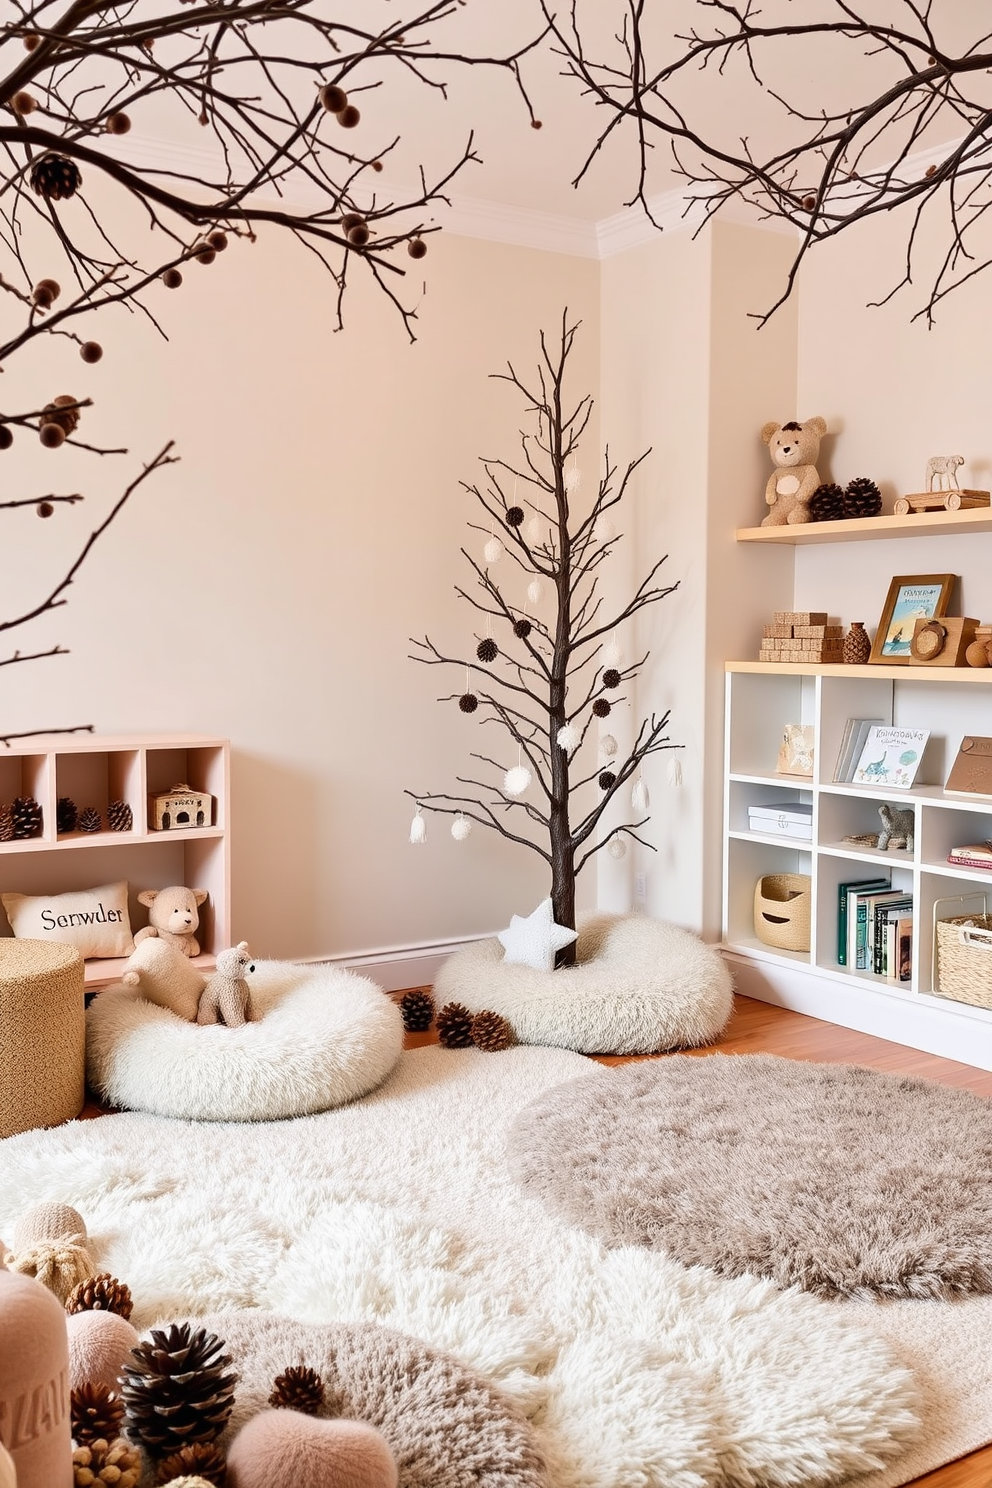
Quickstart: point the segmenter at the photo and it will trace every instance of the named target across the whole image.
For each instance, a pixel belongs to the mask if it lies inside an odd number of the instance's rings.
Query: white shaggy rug
[[[320,1115],[250,1127],[178,1122],[132,1113],[17,1136],[0,1143],[0,1234],[9,1240],[19,1213],[45,1199],[71,1203],[84,1215],[98,1264],[129,1283],[138,1327],[176,1316],[258,1308],[310,1322],[375,1321],[447,1350],[499,1383],[535,1424],[554,1488],[804,1488],[869,1474],[872,1488],[893,1486],[989,1438],[988,1410],[987,1361],[963,1329],[991,1318],[966,1311],[975,1304],[897,1303],[884,1308],[828,1303],[748,1277],[727,1279],[638,1248],[608,1251],[596,1240],[555,1220],[516,1189],[505,1168],[505,1131],[517,1112],[541,1091],[591,1069],[577,1054],[521,1047],[498,1055],[430,1048],[405,1053],[387,1081],[365,1100]],[[940,1412],[950,1407],[951,1428],[968,1427],[949,1439]]]
[[[122,985],[105,989],[93,1000],[86,1014],[87,1082],[111,1106],[189,1120],[222,1121],[267,1121],[322,1111],[360,1097],[381,1083],[397,1062],[403,1047],[402,1017],[395,1003],[373,981],[344,970],[320,965],[307,968],[289,962],[253,961],[248,977],[256,1020],[237,1028],[195,1025]]]
[[[483,939],[448,957],[435,978],[434,993],[438,1006],[456,1000],[474,1013],[487,1008],[507,1018],[520,1042],[592,1053],[635,1054],[694,1047],[712,1042],[725,1027],[732,1009],[732,977],[720,952],[682,928],[647,916],[600,913],[580,917],[575,966],[548,972],[504,961],[502,947],[497,938]]]

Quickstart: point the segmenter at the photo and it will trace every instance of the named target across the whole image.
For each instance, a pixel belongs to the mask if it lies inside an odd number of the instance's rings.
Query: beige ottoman
[[[55,1125],[78,1116],[84,1102],[85,1038],[84,1003],[84,965],[79,953],[72,947],[31,940],[0,937],[0,1138],[33,1128]]]

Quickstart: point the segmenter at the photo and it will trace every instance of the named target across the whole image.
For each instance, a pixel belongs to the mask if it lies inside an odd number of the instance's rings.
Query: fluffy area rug
[[[565,1051],[520,1047],[499,1054],[431,1047],[405,1053],[387,1081],[361,1102],[298,1120],[251,1125],[187,1123],[130,1113],[15,1136],[0,1144],[0,1234],[9,1239],[18,1216],[35,1203],[51,1199],[73,1204],[85,1218],[96,1263],[130,1285],[136,1326],[196,1315],[234,1314],[227,1330],[239,1337],[245,1308],[309,1323],[375,1323],[451,1354],[468,1369],[488,1378],[531,1421],[554,1488],[811,1488],[881,1470],[880,1485],[902,1482],[899,1455],[916,1441],[947,1447],[916,1385],[913,1351],[878,1337],[871,1312],[860,1314],[751,1276],[731,1280],[638,1247],[614,1249],[553,1217],[512,1182],[506,1163],[507,1125],[536,1095],[591,1069],[586,1060]],[[955,1386],[969,1399],[968,1363],[956,1358]],[[414,1377],[405,1404],[415,1426],[420,1408]],[[456,1432],[445,1438],[454,1459],[461,1448]],[[500,1482],[480,1473],[480,1488]],[[402,1488],[427,1488],[408,1476]]]
[[[944,1298],[992,1291],[992,1103],[970,1092],[854,1066],[804,1063],[768,1055],[714,1056],[701,1059],[684,1056],[610,1070],[606,1079],[584,1077],[548,1090],[517,1116],[509,1136],[510,1167],[522,1185],[556,1215],[612,1246],[641,1245],[728,1275],[757,1274],[825,1296]]]
[[[403,1046],[402,1017],[395,1003],[371,980],[338,968],[259,960],[253,963],[249,980],[257,1020],[238,1028],[195,1025],[122,986],[108,988],[95,998],[86,1013],[87,1081],[107,1103],[122,1108],[188,1120],[240,1122],[273,1120],[321,1111],[353,1100],[378,1086],[396,1064]]]
[[[636,1054],[699,1046],[712,1042],[724,1028],[732,1010],[732,977],[721,954],[692,934],[674,925],[645,916],[598,913],[581,920],[576,945],[577,965],[547,973],[523,965],[503,963],[503,949],[497,938],[484,939],[449,957],[436,977],[434,991],[439,1006],[454,999],[475,1012],[488,1008],[507,1018],[520,1042],[594,1053]]]

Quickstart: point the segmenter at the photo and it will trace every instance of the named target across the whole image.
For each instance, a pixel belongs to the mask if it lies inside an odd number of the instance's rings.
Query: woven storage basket
[[[935,921],[936,984],[939,995],[980,1007],[992,1009],[992,915],[974,914]]]
[[[77,1116],[84,1102],[85,1027],[84,1014],[84,964],[77,950],[68,945],[5,937],[0,939],[0,1138],[33,1128],[52,1126]]]
[[[757,937],[765,944],[781,949],[806,952],[810,949],[811,879],[809,875],[797,874],[773,874],[763,876],[756,885],[754,903],[754,926]]]

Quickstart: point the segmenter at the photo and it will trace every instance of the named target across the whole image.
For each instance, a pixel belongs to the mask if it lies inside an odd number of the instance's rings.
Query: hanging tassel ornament
[[[600,741],[600,748],[603,754],[609,758],[614,757],[618,751],[618,742],[612,734],[605,734]]]
[[[582,480],[582,475],[573,457],[573,463],[570,469],[566,472],[564,482],[566,492],[570,494],[575,492],[580,488]]]
[[[650,799],[648,790],[641,776],[639,775],[632,788],[631,801],[633,810],[638,813],[642,813],[648,810],[650,805]]]
[[[559,729],[556,736],[556,741],[559,747],[571,753],[578,747],[581,741],[581,732],[575,725],[567,724]]]
[[[669,785],[675,788],[680,788],[683,784],[683,774],[681,760],[677,753],[673,752],[669,761],[668,774],[668,781]]]
[[[450,829],[452,838],[457,842],[461,842],[467,839],[471,832],[473,824],[471,820],[465,817],[462,813],[458,813],[453,822]]]
[[[527,592],[527,598],[531,605],[536,605],[540,603],[543,598],[544,590],[543,585],[540,580],[536,579],[530,582]]]
[[[427,836],[426,823],[420,806],[418,803],[415,816],[411,824],[409,838],[411,844],[418,845],[425,842]]]
[[[540,545],[543,540],[545,528],[542,520],[539,516],[534,516],[528,521],[526,529],[526,535],[528,544],[532,547]]]
[[[616,630],[612,638],[603,648],[601,655],[601,660],[606,667],[621,667],[623,659],[622,652],[618,642]]]
[[[618,836],[611,839],[607,847],[607,852],[609,856],[615,860],[621,860],[626,856],[627,850],[627,845],[624,839]]]
[[[484,557],[487,565],[491,565],[499,562],[503,555],[504,549],[502,542],[493,534],[489,541],[485,544],[484,551]]]

